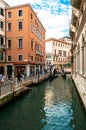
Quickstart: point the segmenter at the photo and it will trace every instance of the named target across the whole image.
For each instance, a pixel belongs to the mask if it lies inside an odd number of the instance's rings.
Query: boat
[[[53,78],[57,78],[58,76],[56,69],[54,69],[54,70],[50,72],[50,77]]]
[[[66,78],[66,72],[62,72],[62,77],[65,78]]]

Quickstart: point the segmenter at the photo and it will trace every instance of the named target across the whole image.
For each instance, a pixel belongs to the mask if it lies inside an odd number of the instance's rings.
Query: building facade
[[[45,30],[43,26],[39,20],[36,14],[33,10],[29,4],[24,4],[26,5],[21,5],[8,8],[6,8],[6,45],[7,49],[6,54],[6,63],[7,75],[11,74],[16,75],[18,74],[16,73],[22,73],[28,76],[33,75],[33,76],[37,74],[38,72],[43,73],[44,69],[45,59]]]
[[[71,0],[71,4],[73,8],[72,11],[72,17],[70,27],[70,35],[72,39],[73,43],[72,44],[72,77],[78,89],[79,91],[80,89],[80,94],[83,100],[84,98],[84,96],[86,92],[86,0],[75,0],[77,1]]]
[[[46,47],[45,51],[46,49],[46,67],[47,67],[51,66],[49,65],[54,66],[59,69],[62,70],[66,67],[64,66],[70,62],[70,60],[68,58],[69,54],[70,56],[71,43],[70,43],[66,40],[65,42],[64,38],[58,39],[53,38],[49,38],[48,40],[47,38],[45,45],[46,43],[45,47],[46,45],[45,49]]]
[[[5,70],[5,66],[6,58],[5,59],[6,55],[6,50],[5,37],[5,8],[10,6],[8,5],[2,0],[0,0],[0,73],[4,74]]]
[[[8,5],[2,0],[0,2],[0,71],[1,75],[2,73],[6,75],[15,75],[15,77],[18,73],[23,74],[24,74],[27,76],[33,76],[40,72],[41,73],[45,72],[44,71],[45,63],[45,29],[42,24],[38,18],[36,13],[35,13],[30,5],[31,4],[27,4],[15,6],[11,7]]]

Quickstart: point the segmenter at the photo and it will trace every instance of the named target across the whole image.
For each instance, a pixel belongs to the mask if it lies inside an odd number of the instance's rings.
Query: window
[[[21,30],[22,30],[22,21],[18,22],[18,29]]]
[[[12,13],[10,12],[8,12],[8,18],[11,18],[12,17]]]
[[[33,61],[33,56],[31,56],[31,61]]]
[[[32,23],[31,22],[30,28],[31,32],[34,32],[34,27]]]
[[[62,56],[62,51],[60,50],[58,50],[58,55],[61,56]]]
[[[33,14],[31,12],[31,19],[33,19]]]
[[[4,60],[4,52],[0,52],[0,61],[3,60]]]
[[[53,45],[55,45],[55,42],[53,42]]]
[[[0,13],[3,17],[4,15],[4,9],[0,8]]]
[[[37,21],[35,19],[35,25],[37,25]]]
[[[54,49],[54,55],[56,55],[56,49]]]
[[[8,61],[11,61],[12,60],[11,56],[8,56]]]
[[[33,51],[34,47],[33,40],[31,40],[31,48]]]
[[[11,48],[12,46],[11,40],[9,38],[8,43],[8,48]]]
[[[82,44],[84,44],[85,38],[84,39],[84,34],[82,34]]]
[[[51,59],[51,56],[46,56],[47,59]]]
[[[18,39],[18,48],[22,48],[23,44],[23,39]]]
[[[63,51],[63,56],[66,57],[66,51]]]
[[[23,59],[22,55],[19,55],[18,58],[19,61],[22,61]]]
[[[2,31],[4,28],[4,22],[0,21],[0,27]]]
[[[35,50],[37,50],[37,43],[35,43]]]
[[[18,15],[19,17],[22,16],[22,10],[19,10]]]
[[[4,37],[0,37],[0,45],[4,45]]]
[[[12,24],[10,23],[8,23],[8,31],[11,31],[12,27]]]

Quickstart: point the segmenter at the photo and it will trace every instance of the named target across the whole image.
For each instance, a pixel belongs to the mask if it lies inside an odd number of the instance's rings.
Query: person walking
[[[0,82],[2,78],[2,74],[0,74]]]
[[[1,82],[1,86],[3,86],[5,81],[5,77],[6,76],[2,75]]]
[[[22,81],[21,80],[21,74],[19,72],[17,75],[18,82]]]

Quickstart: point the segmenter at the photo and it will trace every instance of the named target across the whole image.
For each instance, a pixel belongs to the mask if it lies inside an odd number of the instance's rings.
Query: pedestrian
[[[1,84],[1,86],[3,86],[5,81],[5,77],[6,76],[2,75]]]
[[[8,80],[11,80],[12,79],[12,75],[10,73],[8,76]]]
[[[17,76],[19,83],[21,79],[21,74],[19,73],[18,72]]]
[[[2,78],[2,74],[0,74],[0,82]]]

